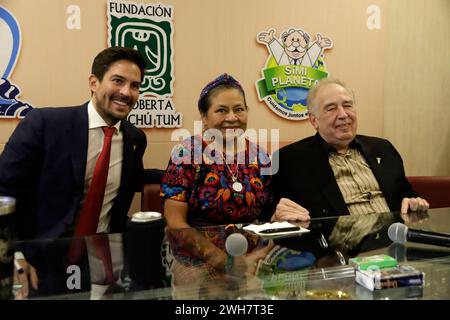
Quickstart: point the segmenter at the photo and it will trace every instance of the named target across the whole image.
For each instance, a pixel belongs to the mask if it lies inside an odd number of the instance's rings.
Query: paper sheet
[[[299,230],[289,231],[284,231],[280,230],[280,232],[272,233],[268,234],[266,233],[261,233],[261,231],[271,229],[280,229],[296,227],[297,226],[293,224],[286,221],[280,222],[266,223],[261,225],[253,224],[244,227],[243,229],[249,231],[253,232],[258,235],[264,238],[280,238],[290,236],[294,236],[309,232],[309,230],[305,228],[299,227]]]

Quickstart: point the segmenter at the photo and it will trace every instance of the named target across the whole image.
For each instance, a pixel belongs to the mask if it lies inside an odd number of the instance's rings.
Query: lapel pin
[[[380,164],[381,162],[381,158],[380,157],[376,157],[377,163]]]

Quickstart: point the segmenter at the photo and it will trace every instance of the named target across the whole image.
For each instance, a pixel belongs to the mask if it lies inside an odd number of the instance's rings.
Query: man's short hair
[[[147,63],[144,57],[137,51],[133,49],[119,46],[113,46],[115,47],[110,47],[103,50],[96,56],[92,64],[91,73],[95,75],[101,82],[105,74],[113,63],[119,60],[126,60],[136,64],[139,68],[141,73],[141,83],[143,80],[145,71]]]
[[[324,78],[318,81],[309,91],[307,97],[307,108],[309,113],[315,113],[312,111],[316,111],[315,100],[316,97],[318,92],[322,87],[331,84],[335,84],[343,87],[352,97],[354,101],[354,95],[353,91],[341,80],[336,78],[329,77],[331,78]]]

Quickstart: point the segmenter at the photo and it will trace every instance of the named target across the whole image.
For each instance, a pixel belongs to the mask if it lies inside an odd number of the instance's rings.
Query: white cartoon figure
[[[332,47],[332,39],[325,37],[318,33],[315,41],[310,44],[310,35],[301,29],[292,28],[282,33],[280,40],[282,40],[283,44],[274,37],[274,29],[271,29],[267,32],[260,32],[257,36],[257,41],[266,45],[278,64],[279,65],[300,65],[310,67],[314,66],[321,54],[323,50]]]

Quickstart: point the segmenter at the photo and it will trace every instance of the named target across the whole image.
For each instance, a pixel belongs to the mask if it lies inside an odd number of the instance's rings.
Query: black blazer
[[[279,162],[279,169],[273,180],[273,187],[276,205],[281,197],[289,198],[307,209],[312,217],[318,217],[349,214],[348,210],[336,181],[331,167],[328,161],[328,153],[319,134],[317,134],[282,148],[273,154],[273,163]],[[417,196],[406,178],[401,156],[390,142],[381,138],[357,135],[354,141],[360,145],[360,150],[372,170],[377,181],[391,211],[400,211],[401,202],[404,197]],[[379,164],[377,158],[381,159]]]
[[[0,157],[0,193],[12,196],[17,199],[17,224],[19,239],[33,239],[56,238],[72,228],[76,216],[80,209],[86,166],[88,135],[87,103],[81,106],[60,108],[41,108],[31,110],[16,128]],[[121,127],[123,134],[123,160],[120,186],[111,211],[110,232],[121,232],[125,230],[127,216],[135,191],[139,191],[146,176],[143,170],[142,157],[146,147],[146,135],[126,120],[122,120]]]

